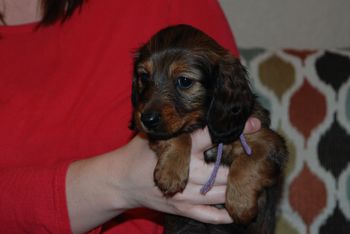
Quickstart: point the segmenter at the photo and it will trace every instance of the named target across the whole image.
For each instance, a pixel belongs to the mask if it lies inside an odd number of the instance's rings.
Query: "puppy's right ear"
[[[137,108],[139,96],[138,89],[138,83],[137,78],[138,80],[137,74],[138,73],[134,72],[132,82],[132,88],[131,99],[133,110],[136,106]]]
[[[140,55],[142,47],[141,48],[137,50],[134,54],[133,67],[132,86],[131,91],[131,98],[132,110],[132,114],[129,126],[130,131],[131,130],[137,130],[134,114],[135,113],[135,109],[138,105],[139,95],[138,85],[138,81],[137,64],[139,63],[140,59]]]
[[[132,91],[131,96],[132,110],[131,121],[130,119],[129,129],[134,131],[137,130],[135,120],[135,108],[137,107],[138,103],[138,93],[137,82],[137,78],[136,74],[133,75],[132,84]]]

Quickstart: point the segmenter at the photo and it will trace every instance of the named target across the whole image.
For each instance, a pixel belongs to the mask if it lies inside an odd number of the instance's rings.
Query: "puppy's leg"
[[[222,163],[230,167],[227,186],[225,207],[234,220],[234,223],[243,224],[248,224],[256,216],[258,211],[257,202],[260,190],[262,190],[260,183],[260,176],[257,170],[258,168],[254,166],[260,159],[254,156],[247,156],[242,147],[238,141],[235,142],[224,146],[223,151]],[[213,147],[205,152],[205,157],[206,162],[211,162],[215,161],[217,153],[217,147]],[[254,152],[257,150],[254,147]]]
[[[277,162],[284,154],[277,153],[280,148],[284,151],[284,146],[279,144],[279,140],[277,135],[266,129],[262,129],[259,133],[247,136],[248,143],[254,151],[250,156],[246,155],[241,146],[236,142],[232,144],[232,148],[233,160],[230,169],[226,194],[226,208],[236,223],[246,224],[252,221],[256,217],[258,210],[258,199],[264,189],[273,185],[279,177],[281,170],[280,166]]]
[[[258,208],[257,205],[257,201],[261,187],[258,181],[260,181],[259,176],[254,170],[251,170],[253,162],[248,162],[252,159],[241,159],[241,157],[247,157],[244,155],[240,155],[231,165],[229,174],[228,179],[228,183],[226,193],[226,199],[225,206],[231,216],[234,220],[234,223],[247,224],[257,215]]]
[[[163,193],[166,197],[170,197],[184,190],[188,180],[189,172],[190,157],[191,143],[191,139],[190,135],[186,134],[179,135],[180,136],[166,140],[157,141],[150,144],[151,148],[155,151],[158,157],[158,161],[154,171],[154,179],[155,183],[158,187]]]

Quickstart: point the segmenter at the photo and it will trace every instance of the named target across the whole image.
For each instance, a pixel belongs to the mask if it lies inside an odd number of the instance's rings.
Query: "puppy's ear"
[[[137,107],[138,99],[137,83],[134,77],[132,81],[131,96],[131,102],[133,110],[131,115],[131,119],[129,125],[129,129],[134,131],[137,130],[136,124],[135,122],[135,118],[134,114],[136,105]]]
[[[143,48],[141,48],[134,52],[133,69],[132,85],[131,92],[131,96],[132,110],[133,108],[131,119],[129,125],[129,129],[132,130],[137,130],[135,122],[135,118],[134,115],[135,109],[138,105],[139,94],[138,79],[137,71],[136,67],[139,62],[140,58],[140,50]]]
[[[131,98],[132,106],[133,108],[137,107],[138,104],[139,94],[138,86],[137,81],[137,75],[138,74],[134,73],[132,81],[132,89]]]
[[[129,125],[129,129],[132,130],[137,130],[135,122],[134,111],[135,113],[135,108],[137,107],[138,103],[138,95],[137,78],[134,73],[134,75],[132,81],[132,90],[131,97],[132,109],[133,109],[130,122]]]
[[[237,139],[244,129],[245,123],[251,114],[252,112],[255,101],[255,97],[250,88],[246,70],[239,60],[228,53],[220,59],[215,72],[214,79],[215,86],[207,118],[209,130],[213,143],[229,143]]]

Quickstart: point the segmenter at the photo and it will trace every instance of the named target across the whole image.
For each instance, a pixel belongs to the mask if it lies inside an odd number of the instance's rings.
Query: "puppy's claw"
[[[180,192],[181,194],[185,188],[187,183],[188,177],[188,176],[184,175],[176,174],[172,167],[170,170],[162,169],[156,169],[154,172],[154,179],[155,183],[157,186],[161,191],[165,197],[171,197]]]

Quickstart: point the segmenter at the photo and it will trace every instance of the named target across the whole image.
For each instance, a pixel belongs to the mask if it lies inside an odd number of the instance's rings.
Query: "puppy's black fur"
[[[213,144],[224,143],[223,164],[230,168],[227,187],[225,207],[234,220],[234,224],[226,225],[215,225],[205,224],[178,216],[167,216],[164,233],[273,233],[275,222],[275,213],[280,194],[283,174],[282,170],[287,158],[287,151],[283,138],[269,128],[270,123],[269,114],[257,101],[250,87],[246,71],[239,60],[210,37],[199,30],[187,25],[178,25],[163,29],[155,35],[137,51],[134,62],[134,73],[132,89],[132,102],[134,109],[131,128],[145,133],[149,138],[151,148],[157,153],[158,161],[154,173],[154,179],[155,183],[165,196],[169,197],[184,190],[188,179],[191,142],[190,132],[208,126]],[[254,152],[248,157],[237,139],[242,133],[245,123],[250,116],[258,117],[262,124],[262,129],[256,133],[246,135],[246,139]],[[215,161],[217,149],[215,147],[204,154],[207,162]]]

